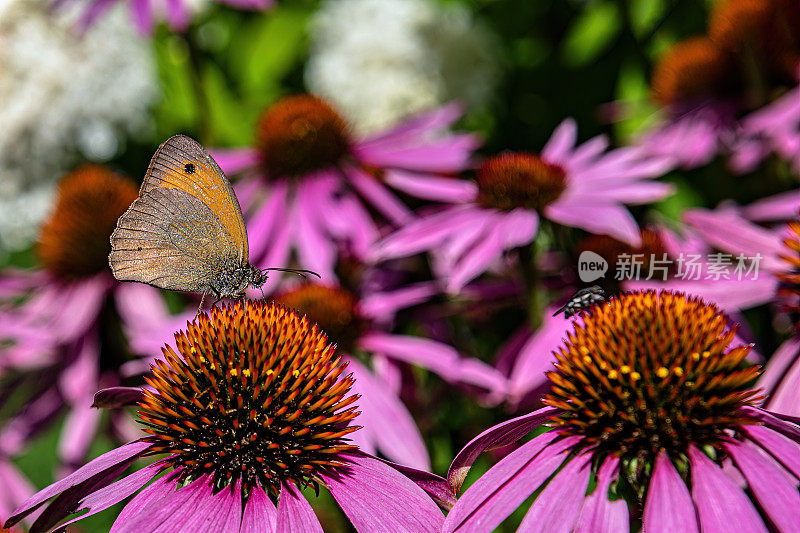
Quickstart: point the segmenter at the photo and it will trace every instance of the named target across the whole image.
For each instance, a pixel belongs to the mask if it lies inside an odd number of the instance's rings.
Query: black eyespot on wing
[[[185,172],[189,174],[193,174],[195,171],[195,165],[192,163],[186,163],[184,167]]]

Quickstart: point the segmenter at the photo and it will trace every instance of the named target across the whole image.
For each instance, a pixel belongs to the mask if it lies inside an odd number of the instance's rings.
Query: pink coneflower
[[[661,56],[654,69],[652,84],[654,99],[665,107],[667,118],[640,139],[637,144],[648,152],[671,157],[684,168],[693,168],[707,163],[719,153],[729,153],[731,169],[741,172],[751,171],[771,151],[796,163],[799,152],[797,130],[799,115],[796,89],[770,103],[776,96],[776,88],[796,87],[800,60],[800,41],[796,37],[800,28],[800,9],[794,0],[722,0],[713,5],[707,35],[690,38],[675,44]]]
[[[354,379],[322,331],[307,319],[277,304],[248,301],[202,313],[184,332],[176,334],[177,352],[167,346],[147,381],[151,388],[140,392],[139,417],[149,436],[108,452],[28,499],[4,524],[8,528],[57,495],[32,525],[32,531],[48,530],[76,511],[89,510],[68,524],[112,506],[142,489],[122,510],[111,529],[116,533],[182,530],[233,532],[284,531],[322,531],[322,527],[300,488],[327,489],[358,531],[438,531],[444,519],[433,500],[416,484],[385,463],[361,452],[346,440],[354,431],[358,396],[350,394]],[[135,459],[155,454],[164,457],[114,483]]]
[[[535,239],[541,217],[566,226],[578,227],[593,233],[607,234],[636,246],[640,243],[639,227],[624,204],[642,204],[662,198],[670,193],[671,185],[649,180],[665,173],[670,167],[664,158],[643,157],[638,149],[626,148],[606,151],[607,141],[601,135],[575,148],[577,129],[573,120],[567,120],[558,127],[540,155],[526,153],[507,153],[490,158],[481,165],[474,182],[464,181],[462,188],[450,195],[442,194],[438,200],[452,204],[430,215],[409,223],[377,244],[372,255],[378,260],[406,256],[425,251],[435,252],[434,269],[445,279],[448,292],[457,293],[464,285],[484,272],[508,250],[528,245]],[[420,190],[428,185],[433,192],[438,183],[426,183],[420,180]]]
[[[121,2],[128,3],[131,19],[139,33],[143,35],[151,35],[161,17],[172,31],[186,31],[191,21],[191,6],[189,1],[185,0],[80,0],[86,6],[77,23],[78,30],[85,31],[116,4]],[[262,10],[270,8],[275,4],[275,0],[216,0],[219,2],[239,9],[254,10]],[[77,0],[54,0],[54,7],[59,8],[68,4],[73,3]]]
[[[25,406],[0,432],[0,450],[6,454],[16,454],[29,436],[51,423],[64,406],[69,410],[59,444],[59,456],[67,465],[81,462],[100,418],[98,412],[90,408],[93,394],[99,387],[114,385],[123,347],[115,344],[119,339],[105,334],[112,330],[113,302],[121,303],[125,296],[116,292],[118,286],[108,271],[109,238],[117,219],[137,196],[138,190],[134,181],[120,176],[101,166],[87,165],[79,168],[65,176],[59,184],[57,201],[48,221],[43,225],[36,250],[43,269],[27,273],[5,272],[2,293],[4,304],[0,312],[0,334],[3,350],[0,373],[16,373],[31,392]]]
[[[460,110],[452,105],[424,114],[382,134],[363,139],[355,139],[338,113],[322,99],[309,95],[295,95],[280,100],[267,109],[257,127],[255,147],[246,149],[214,152],[215,157],[225,171],[232,174],[246,170],[246,175],[237,185],[237,193],[247,216],[251,260],[260,265],[282,267],[288,263],[293,249],[300,265],[321,274],[323,279],[335,280],[333,270],[339,245],[361,259],[380,235],[380,225],[386,222],[398,227],[412,219],[412,212],[390,191],[390,187],[422,199],[435,200],[464,191],[460,180],[438,175],[458,173],[468,167],[471,152],[477,145],[477,137],[467,134],[449,134],[444,131],[460,116]]]
[[[452,463],[448,478],[455,489],[461,486],[473,461],[483,450],[515,442],[541,423],[548,422],[553,430],[536,436],[500,461],[466,490],[447,515],[443,531],[490,531],[533,494],[534,499],[519,528],[526,531],[628,531],[640,517],[644,531],[724,531],[734,526],[746,531],[791,530],[800,522],[800,495],[792,477],[800,474],[800,428],[754,406],[759,394],[750,388],[759,370],[744,363],[749,346],[729,347],[734,336],[717,307],[678,293],[626,293],[592,309],[560,348],[555,370],[548,374],[553,388],[545,400],[548,407],[491,428],[469,443]]]

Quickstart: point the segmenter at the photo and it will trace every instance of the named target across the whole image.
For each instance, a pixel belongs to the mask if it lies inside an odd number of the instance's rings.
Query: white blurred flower
[[[115,10],[80,37],[74,30],[75,13],[54,13],[46,0],[0,0],[0,157],[0,249],[17,248],[32,240],[46,211],[44,200],[63,168],[83,159],[101,161],[114,157],[127,135],[139,133],[150,125],[148,111],[157,96],[158,89],[153,60],[148,43],[135,36],[124,11]]]
[[[310,90],[334,103],[360,133],[374,132],[395,124],[405,117],[453,99],[461,101],[471,108],[480,108],[491,96],[499,76],[495,40],[488,30],[474,20],[470,11],[464,6],[457,4],[441,4],[434,0],[325,0],[315,15],[312,24],[312,49],[305,73],[306,84]]]

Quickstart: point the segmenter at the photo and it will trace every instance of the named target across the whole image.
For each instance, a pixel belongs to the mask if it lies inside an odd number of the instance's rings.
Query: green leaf
[[[666,1],[662,0],[629,0],[629,14],[633,33],[638,37],[642,37],[652,30],[666,10],[668,6]]]
[[[589,4],[571,26],[563,43],[561,53],[564,64],[573,67],[582,66],[592,61],[609,48],[621,28],[621,17],[616,4],[609,1],[596,1]]]

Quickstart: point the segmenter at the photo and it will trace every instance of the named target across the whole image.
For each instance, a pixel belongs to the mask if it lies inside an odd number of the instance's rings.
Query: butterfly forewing
[[[240,206],[228,180],[218,165],[204,147],[185,135],[176,135],[164,142],[158,149],[152,159],[140,191],[140,196],[156,188],[173,188],[185,191],[197,198],[207,205],[231,237],[239,257],[240,261],[248,261],[248,241]]]
[[[169,139],[160,146],[152,159],[138,197],[120,218],[111,237],[112,250],[109,256],[109,263],[115,278],[124,281],[139,281],[166,289],[201,292],[214,291],[222,271],[248,262],[247,236],[239,204],[228,181],[217,164],[204,148],[192,139],[179,135]]]

